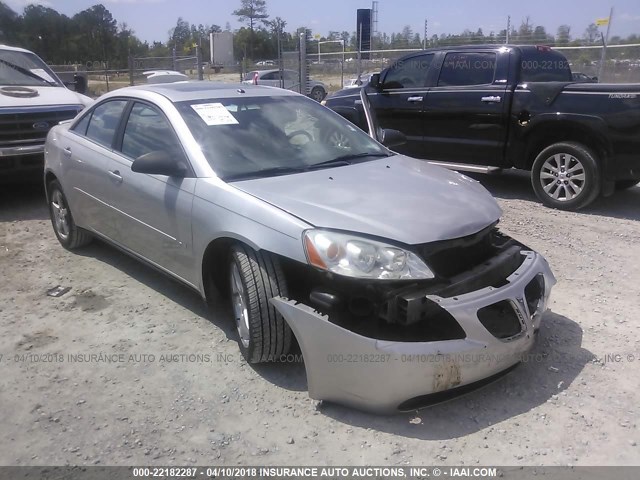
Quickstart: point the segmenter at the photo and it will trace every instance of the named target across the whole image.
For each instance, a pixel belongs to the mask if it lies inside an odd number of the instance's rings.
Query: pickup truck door
[[[508,65],[508,58],[499,58],[496,51],[449,51],[441,54],[438,63],[440,67],[436,86],[430,89],[424,108],[425,132],[424,147],[429,159],[447,162],[477,164],[491,166],[501,166],[504,160],[504,149],[507,136],[508,112],[510,101],[510,93],[507,88],[506,72]]]
[[[372,107],[375,111],[380,127],[398,130],[405,134],[407,141],[405,145],[394,147],[397,152],[415,156],[424,156],[424,135],[423,106],[428,94],[428,76],[435,54],[422,54],[400,61],[390,67],[381,79],[381,88],[376,92],[368,93]]]

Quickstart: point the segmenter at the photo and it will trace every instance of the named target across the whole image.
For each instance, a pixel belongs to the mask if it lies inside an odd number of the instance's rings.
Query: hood
[[[231,183],[234,187],[272,204],[316,227],[335,229],[376,236],[411,245],[461,237],[475,233],[498,220],[502,212],[494,198],[476,181],[454,172],[431,165],[426,162],[400,155],[347,166],[282,176],[249,180]]]
[[[0,107],[27,107],[67,105],[81,105],[86,107],[94,101],[91,98],[68,89],[64,87],[44,86],[35,86],[23,87],[37,93],[37,95],[29,96],[14,96],[1,93],[3,86],[0,86]]]

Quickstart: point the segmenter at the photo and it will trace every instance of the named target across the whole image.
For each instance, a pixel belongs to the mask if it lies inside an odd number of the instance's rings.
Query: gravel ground
[[[0,465],[255,464],[442,465],[616,465],[640,464],[638,399],[640,276],[640,186],[623,192],[580,214],[546,209],[536,202],[525,175],[510,174],[479,178],[498,199],[504,210],[502,229],[547,256],[558,281],[534,351],[540,359],[522,365],[501,380],[461,398],[413,413],[387,417],[376,416],[308,399],[303,364],[279,364],[251,367],[240,358],[226,305],[210,311],[194,293],[98,241],[75,254],[61,248],[54,237],[40,187],[0,187],[0,445]],[[72,289],[57,299],[45,292],[58,284]]]

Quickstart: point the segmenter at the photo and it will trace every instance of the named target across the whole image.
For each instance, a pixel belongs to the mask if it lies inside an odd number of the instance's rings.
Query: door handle
[[[116,171],[108,171],[109,176],[115,180],[119,183],[123,182],[123,178],[118,170],[114,170]]]
[[[408,97],[407,100],[409,102],[422,102],[423,100],[423,96],[411,96],[413,97]]]
[[[481,98],[481,101],[487,103],[500,103],[501,101],[501,97],[499,96],[485,96]]]
[[[71,158],[72,154],[71,148],[69,147],[67,147],[63,149],[63,155],[68,158]]]

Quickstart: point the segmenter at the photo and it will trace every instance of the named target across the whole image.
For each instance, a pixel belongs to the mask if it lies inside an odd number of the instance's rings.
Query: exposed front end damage
[[[372,412],[389,413],[414,409],[442,398],[442,391],[461,392],[514,367],[531,348],[542,316],[547,307],[550,291],[556,281],[544,257],[505,236],[505,242],[480,264],[463,273],[453,272],[446,280],[406,286],[385,292],[370,312],[369,324],[386,324],[385,328],[363,328],[363,320],[349,321],[353,314],[322,308],[322,298],[310,296],[306,303],[280,297],[271,298],[271,303],[284,317],[296,336],[304,358],[310,397],[315,399],[332,401]],[[406,332],[390,336],[389,331]]]

